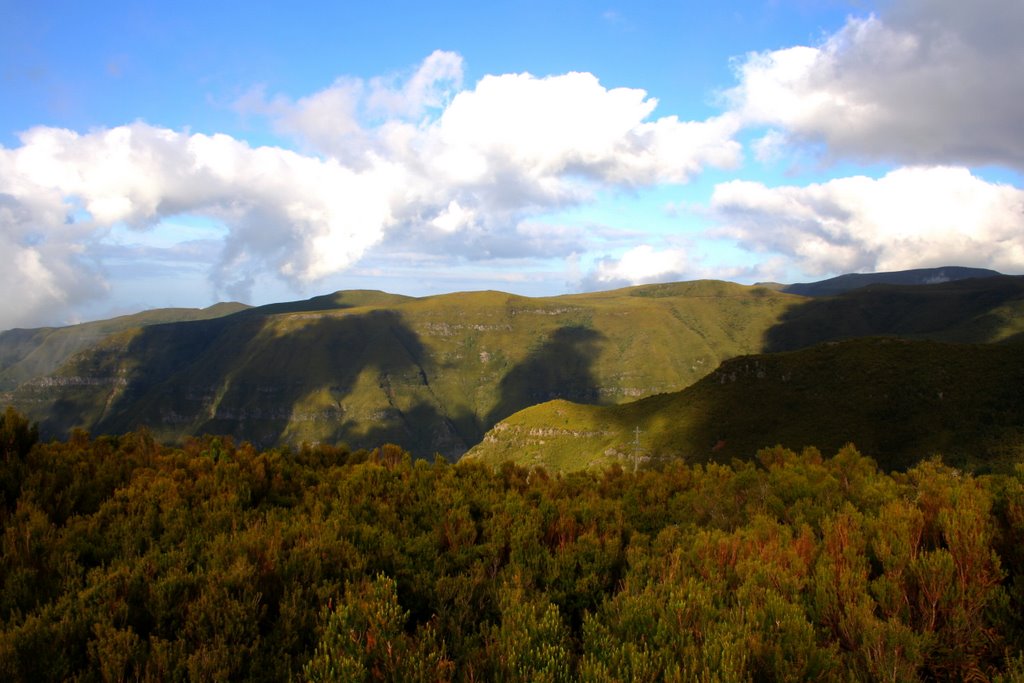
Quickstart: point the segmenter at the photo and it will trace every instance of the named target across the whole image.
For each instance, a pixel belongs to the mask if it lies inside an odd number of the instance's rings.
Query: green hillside
[[[87,347],[81,330],[56,367],[57,352],[40,353],[74,330],[29,331],[5,358],[22,358],[7,368],[29,375],[0,397],[39,422],[45,436],[61,436],[78,426],[96,433],[119,433],[145,425],[160,439],[174,443],[192,434],[222,433],[263,445],[342,441],[356,448],[395,442],[426,458],[438,452],[453,460],[481,441],[491,427],[523,408],[559,399],[590,405],[616,405],[689,387],[729,359],[748,354],[805,347],[827,340],[872,335],[978,343],[1013,340],[1024,332],[1024,277],[994,277],[926,286],[871,286],[831,298],[805,298],[768,289],[714,281],[674,283],[547,298],[528,298],[497,292],[470,292],[419,298],[369,291],[340,292],[303,301],[275,304],[202,320],[160,323],[153,317],[110,322]],[[37,355],[51,364],[31,365]]]
[[[976,470],[1001,469],[1024,458],[1024,344],[967,345],[920,341],[871,338],[829,343],[800,351],[746,356],[727,361],[713,373],[687,389],[618,406],[598,407],[557,401],[529,408],[502,421],[463,459],[495,464],[507,460],[565,470],[618,464],[643,467],[678,458],[693,463],[745,458],[762,447],[778,444],[797,450],[812,444],[829,453],[850,441],[873,453],[885,469],[903,469],[924,458],[940,453],[946,461]]]
[[[306,441],[344,441],[358,448],[392,440],[427,458],[438,451],[453,459],[480,440],[490,425],[525,407],[556,398],[597,403],[614,403],[690,386],[726,358],[759,350],[767,330],[798,297],[710,280],[550,298],[527,298],[496,292],[472,292],[414,299],[370,292],[343,292],[302,302],[258,308],[211,320],[150,326],[122,331],[70,359],[57,371],[22,384],[10,397],[16,406],[40,422],[44,433],[60,435],[76,425],[97,432],[120,432],[147,424],[160,439],[175,440],[192,433],[224,433],[265,445]]]
[[[987,269],[952,266],[917,269],[891,272],[865,273],[849,273],[817,282],[780,285],[781,290],[790,293],[814,297],[833,296],[871,285],[883,284],[890,285],[922,285],[937,284],[972,278],[987,278],[1001,275],[996,271]]]
[[[0,391],[8,391],[27,380],[52,373],[74,354],[94,346],[113,333],[155,324],[216,318],[239,312],[248,308],[245,304],[231,302],[216,304],[205,309],[185,308],[171,308],[157,309],[110,319],[57,328],[15,329],[0,332]]]
[[[789,309],[769,332],[765,341],[765,350],[776,351],[803,348],[823,341],[875,335],[886,335],[967,343],[998,342],[1024,338],[1024,276],[998,276],[947,282],[924,286],[875,284],[831,297],[805,299],[803,304]]]

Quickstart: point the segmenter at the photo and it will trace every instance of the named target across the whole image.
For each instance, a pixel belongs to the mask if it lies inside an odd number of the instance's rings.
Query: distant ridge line
[[[957,266],[938,267],[874,273],[851,273],[815,282],[781,285],[780,291],[803,296],[816,297],[836,295],[875,284],[896,285],[929,285],[974,278],[985,278],[1001,276],[1000,272],[989,269]]]

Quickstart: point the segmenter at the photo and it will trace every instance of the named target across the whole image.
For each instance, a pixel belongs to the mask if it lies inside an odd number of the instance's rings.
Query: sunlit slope
[[[266,444],[326,439],[370,446],[390,439],[429,457],[435,450],[454,458],[478,441],[492,424],[522,408],[555,398],[598,403],[614,403],[689,386],[728,357],[760,350],[766,332],[799,297],[722,282],[707,281],[633,288],[603,293],[546,298],[526,298],[495,292],[462,293],[418,299],[339,295],[252,310],[217,320],[154,326],[124,331],[66,363],[59,371],[24,384],[13,396],[17,405],[42,423],[44,431],[58,434],[78,425],[94,431],[117,431],[147,424],[161,439],[205,432],[221,432]]]
[[[1001,468],[1024,457],[1024,344],[972,345],[874,338],[829,343],[801,351],[747,356],[729,360],[695,385],[679,392],[655,396],[624,405],[600,407],[556,401],[529,408],[501,421],[465,458],[495,464],[506,460],[564,470],[620,464],[626,467],[645,466],[680,457],[690,462],[723,461],[749,457],[762,447],[778,444],[797,449],[812,445],[828,453],[850,441],[874,455],[885,469],[900,469],[930,455],[941,454],[949,462],[976,469]]]
[[[689,387],[730,357],[863,335],[883,335],[971,342],[1005,342],[1021,335],[1024,318],[1024,278],[995,277],[923,287],[870,287],[833,298],[815,299],[717,281],[686,282],[549,298],[526,298],[498,292],[475,292],[416,298],[369,291],[340,292],[303,301],[276,304],[210,319],[122,329],[68,358],[58,369],[33,376],[2,398],[41,422],[44,434],[58,436],[77,426],[96,432],[117,432],[147,425],[160,439],[177,440],[192,433],[222,433],[268,445],[306,441],[344,441],[357,448],[392,441],[428,458],[437,452],[454,459],[481,440],[490,426],[526,407],[559,398],[577,403],[613,405]]]
[[[113,333],[155,324],[215,318],[245,310],[249,307],[240,303],[233,302],[219,304],[203,309],[187,308],[168,308],[152,310],[105,320],[55,328],[15,329],[0,332],[0,391],[12,389],[21,383],[33,378],[51,373],[74,354],[95,345]]]

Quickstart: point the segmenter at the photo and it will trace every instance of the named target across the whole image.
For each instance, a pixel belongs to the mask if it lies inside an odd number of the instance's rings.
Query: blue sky
[[[128,3],[0,2],[0,247],[11,256],[0,286],[18,294],[0,305],[0,328],[73,322],[158,306],[203,306],[229,298],[257,304],[349,288],[370,288],[419,295],[478,288],[547,295],[677,279],[809,280],[846,272],[962,264],[1024,273],[1024,83],[1024,46],[1015,30],[1024,24],[1024,6],[1016,0],[890,0],[884,3],[796,0],[701,3],[629,2]]]

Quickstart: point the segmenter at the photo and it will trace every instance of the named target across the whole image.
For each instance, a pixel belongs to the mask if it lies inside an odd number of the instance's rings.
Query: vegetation
[[[93,347],[109,336],[122,331],[165,323],[212,319],[232,314],[247,309],[246,305],[232,302],[216,304],[205,309],[177,308],[156,309],[110,319],[57,328],[15,329],[0,332],[0,390],[9,390],[28,380],[52,373],[77,353]]]
[[[971,471],[1010,471],[1024,456],[1024,347],[1019,343],[968,345],[880,338],[834,342],[794,352],[746,356],[729,360],[696,384],[680,392],[656,396],[619,406],[594,406],[555,401],[528,408],[502,421],[465,458],[495,465],[506,460],[561,470],[601,467],[616,463],[631,469],[633,463],[677,459],[698,463],[746,458],[766,443],[780,443],[797,450],[812,444],[831,452],[852,441],[873,454],[886,469],[903,469],[940,452],[949,463]]]
[[[0,417],[0,680],[775,681],[1024,680],[1024,351],[1024,278],[993,277],[924,287],[880,285],[816,299],[719,282],[676,283],[543,300],[483,292],[416,299],[360,290],[247,310],[227,305],[201,311],[162,311],[59,330],[17,330],[0,334],[0,386],[28,415],[9,407]],[[453,458],[482,440],[457,466],[432,452]],[[848,278],[823,285],[842,289],[862,281]]]
[[[724,358],[760,350],[765,331],[797,297],[720,282],[676,284],[649,297],[645,288],[551,298],[526,298],[495,292],[476,292],[415,299],[371,292],[346,292],[290,304],[277,304],[210,320],[157,325],[125,330],[70,358],[59,370],[23,383],[10,397],[12,404],[39,422],[44,435],[64,437],[75,427],[118,434],[146,424],[160,440],[181,441],[187,434],[220,433],[266,446],[298,445],[303,441],[345,442],[361,448],[394,441],[429,459],[438,451],[453,461],[479,440],[494,423],[524,407],[556,398],[587,402],[614,403],[687,386],[712,370]]]
[[[764,350],[770,352],[800,349],[826,341],[871,336],[886,336],[963,343],[998,343],[1024,340],[1024,277],[1002,276],[941,283],[925,286],[899,285],[875,285],[831,297],[811,299],[788,310],[766,336]]]
[[[323,445],[262,451],[224,437],[193,438],[174,448],[159,445],[147,431],[94,438],[78,430],[67,440],[41,444],[27,419],[9,409],[0,420],[3,490],[0,513],[0,679],[12,681],[83,680],[692,681],[1019,680],[1024,671],[1024,466],[1008,474],[974,476],[929,459],[902,473],[886,474],[851,445],[824,459],[817,450],[765,449],[752,461],[724,464],[670,463],[636,472],[619,467],[562,475],[536,468],[416,461],[394,445],[361,452]]]
[[[592,405],[614,405],[690,387],[724,362],[741,355],[805,348],[824,341],[870,335],[969,343],[1007,342],[1024,336],[1024,277],[991,277],[925,286],[875,285],[833,297],[809,299],[768,289],[711,281],[664,284],[561,297],[525,298],[491,291],[416,298],[364,291],[346,292],[183,322],[121,321],[85,345],[57,345],[86,326],[50,331],[14,331],[0,335],[0,390],[10,389],[16,373],[18,387],[1,397],[38,422],[45,437],[65,437],[76,427],[99,433],[122,433],[146,424],[159,440],[181,443],[186,436],[219,432],[266,447],[321,441],[370,448],[385,442],[397,443],[426,459],[439,452],[452,461],[480,442],[491,427],[525,407],[557,399]]]

